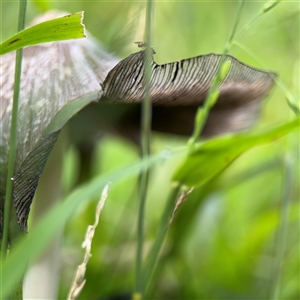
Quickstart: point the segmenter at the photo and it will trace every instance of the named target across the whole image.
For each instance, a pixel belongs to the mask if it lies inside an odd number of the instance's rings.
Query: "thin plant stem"
[[[300,115],[300,108],[296,98],[289,90],[280,78],[279,76],[273,76],[273,79],[278,87],[282,90],[285,95],[285,96],[287,103],[294,113],[298,116]],[[258,58],[253,52],[244,45],[236,41],[234,41],[235,46],[236,45],[249,55],[254,59],[265,69],[267,69],[266,67]]]
[[[8,167],[6,185],[6,190],[4,208],[4,214],[3,229],[1,245],[1,265],[6,256],[7,252],[10,220],[11,210],[13,198],[12,199],[13,187],[13,183],[12,179],[14,172],[16,152],[17,141],[18,111],[19,104],[20,86],[21,78],[22,62],[23,50],[21,49],[16,51],[16,55],[14,84],[13,104],[12,111],[11,127],[10,130],[10,144],[8,162]],[[27,4],[27,0],[20,0],[19,10],[18,31],[24,30],[25,26],[26,12]],[[20,280],[14,290],[12,290],[11,295],[11,299],[22,299],[22,294],[23,280]],[[0,278],[1,276],[5,274],[1,274]]]
[[[172,190],[166,205],[153,246],[148,257],[146,265],[143,274],[143,282],[142,294],[144,293],[150,281],[152,275],[154,271],[155,267],[161,248],[162,248],[164,239],[167,232],[169,222],[176,203],[181,186],[179,186]],[[197,113],[198,119],[196,115],[195,124],[195,129],[193,135],[188,143],[193,144],[200,134],[208,116],[209,111],[212,107],[218,96],[217,86],[223,76],[222,75],[222,67],[225,57],[229,50],[233,40],[236,31],[243,6],[245,0],[241,0],[237,13],[232,31],[227,42],[223,53],[223,57],[221,61],[220,66],[214,79],[212,85],[212,87],[209,92],[204,105],[204,109],[200,108]],[[223,74],[225,78],[226,75]]]
[[[264,6],[262,8],[260,12],[245,26],[244,27],[236,36],[236,38],[237,38],[250,28],[253,23],[263,15],[271,10],[281,2],[281,0],[277,0],[275,1],[270,1],[266,2]]]
[[[13,182],[12,178],[14,174],[17,140],[18,114],[20,88],[23,50],[21,49],[16,52],[15,74],[14,83],[14,87],[13,102],[11,123],[10,134],[10,144],[8,162],[8,167],[6,185],[6,189],[4,209],[4,218],[2,239],[1,248],[2,259],[4,259],[6,255],[8,243],[9,226],[10,220],[11,210],[13,198],[12,199],[13,187]],[[18,31],[24,30],[25,26],[27,0],[20,0],[19,12]]]
[[[283,158],[283,177],[282,200],[280,214],[280,218],[278,231],[276,243],[275,254],[274,266],[272,272],[272,276],[270,290],[270,299],[273,300],[280,299],[281,295],[282,281],[282,267],[283,265],[287,247],[287,242],[289,226],[289,217],[290,215],[293,197],[293,192],[295,189],[296,179],[296,175],[293,170],[294,166],[298,163],[298,157],[294,149],[298,149],[299,141],[299,136],[290,135],[287,139],[287,150]]]
[[[296,99],[284,84],[280,78],[281,77],[275,76],[273,79],[276,83],[282,90],[285,94],[285,97],[288,104],[295,114],[298,115],[300,114],[300,109],[297,103]],[[278,0],[274,1],[269,1],[265,3],[261,10],[244,28],[236,35],[235,39],[236,39],[246,31],[247,31],[254,22],[263,15],[265,14],[276,7],[281,1],[282,0]],[[236,41],[232,42],[239,47],[255,59],[262,67],[263,65],[257,58],[253,52],[240,43]]]
[[[233,43],[239,21],[244,4],[245,0],[240,0],[236,15],[234,24],[232,30],[228,39],[225,45],[219,67],[215,76],[212,82],[211,88],[209,90],[203,106],[198,108],[196,115],[194,129],[193,133],[188,143],[191,148],[194,144],[196,142],[202,131],[209,114],[210,109],[213,107],[217,100],[218,96],[218,86],[221,81],[225,78],[227,74],[223,74],[223,76],[219,76],[221,75],[226,56],[228,53]]]
[[[163,245],[164,240],[167,232],[172,215],[174,211],[176,202],[181,189],[180,184],[178,186],[172,189],[166,204],[159,226],[154,243],[148,257],[144,272],[144,289],[146,290],[151,278],[154,271],[159,254]]]
[[[282,267],[286,250],[288,230],[288,223],[291,205],[294,180],[293,167],[295,163],[291,153],[286,153],[284,161],[284,167],[283,198],[281,208],[281,212],[279,230],[277,238],[276,247],[276,258],[275,263],[276,265],[272,277],[273,277],[271,289],[271,299],[273,300],[280,299],[281,287],[281,281]]]
[[[231,47],[235,36],[239,21],[240,21],[241,14],[245,1],[246,0],[240,0],[238,9],[236,15],[234,24],[231,33],[227,42],[224,50],[223,55],[227,55]]]
[[[152,50],[151,46],[152,40],[151,36],[152,34],[152,26],[153,4],[153,0],[148,0],[146,10],[145,38],[146,42],[146,52],[144,80],[145,95],[142,104],[141,131],[141,139],[142,159],[147,159],[150,151],[151,129],[152,108],[150,92],[151,78],[151,64]],[[141,172],[140,181],[140,194],[138,214],[137,237],[136,269],[136,295],[140,295],[141,299],[143,296],[143,285],[144,287],[142,272],[143,249],[144,239],[144,226],[145,208],[148,184],[149,172],[147,168]]]

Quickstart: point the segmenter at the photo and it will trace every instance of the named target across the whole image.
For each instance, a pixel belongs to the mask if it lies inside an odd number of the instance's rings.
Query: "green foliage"
[[[11,37],[0,45],[0,55],[22,48],[32,45],[49,42],[80,38],[85,37],[84,31],[84,27],[82,23],[83,16],[83,12],[77,13],[48,21],[43,22],[23,30]]]
[[[187,186],[188,188],[200,186],[217,175],[224,170],[239,156],[244,152],[254,147],[265,143],[269,143],[277,139],[294,130],[299,129],[299,125],[300,119],[298,118],[290,122],[268,130],[262,130],[255,132],[224,136],[194,145],[183,164],[175,174],[173,180],[178,184]]]
[[[254,131],[221,137],[196,144],[185,160],[183,156],[176,156],[153,167],[150,176],[150,184],[145,219],[146,253],[153,244],[167,196],[171,188],[171,178],[188,185],[200,185],[188,198],[178,211],[170,228],[148,291],[148,299],[266,299],[272,299],[274,288],[279,289],[279,296],[273,299],[299,299],[298,277],[299,273],[299,178],[298,161],[299,135],[293,133],[273,143],[274,139],[295,129],[299,120],[289,121],[292,112],[283,100],[288,91],[296,100],[299,92],[299,75],[296,65],[299,49],[299,9],[295,3],[282,2],[273,9],[260,2],[246,2],[238,32],[264,8],[264,12],[257,22],[251,24],[238,39],[241,44],[256,54],[256,59],[241,48],[233,47],[230,53],[249,64],[276,71],[286,86],[287,91],[278,86],[264,105],[258,128]],[[127,178],[142,168],[143,162],[123,171],[118,171],[121,165],[129,163],[138,155],[138,150],[119,139],[109,135],[100,141],[91,161],[90,182],[78,188],[48,214],[36,228],[31,228],[27,241],[23,241],[5,264],[4,289],[8,282],[15,281],[25,267],[24,263],[29,257],[36,258],[60,229],[65,228],[63,248],[59,300],[65,298],[77,264],[81,262],[82,252],[80,246],[87,225],[93,220],[96,198],[107,181],[112,181],[112,189],[109,195],[93,243],[92,256],[87,269],[87,283],[79,299],[103,298],[133,291],[136,236],[136,178]],[[154,22],[154,45],[160,63],[211,52],[221,52],[228,37],[236,9],[236,2],[156,2]],[[140,22],[133,3],[120,4],[116,2],[79,2],[74,3],[76,10],[87,10],[89,30],[97,34],[109,49],[127,54],[137,49],[133,47],[122,49],[123,45],[142,39],[141,33],[132,31],[122,35],[131,25]],[[152,152],[160,152],[162,148],[174,148],[186,146],[186,139],[153,134]],[[278,260],[278,236],[283,223],[281,216],[283,199],[288,205],[287,230],[282,245],[286,248],[283,259]],[[65,153],[69,170],[71,161],[77,166],[81,163],[71,151]],[[287,177],[286,157],[292,157],[291,177]],[[69,190],[74,180],[68,171],[64,179]],[[113,169],[117,170],[114,176],[95,177],[100,173],[104,174]],[[71,1],[54,4],[60,8],[69,9]],[[251,150],[238,157],[243,152],[257,145],[266,144]],[[121,177],[127,179],[122,184],[115,184]]]
[[[163,152],[161,155],[157,155],[131,165],[123,170],[119,170],[114,173],[102,176],[98,176],[88,183],[78,188],[63,201],[52,208],[49,212],[28,236],[23,237],[23,238],[5,261],[2,267],[2,271],[5,275],[2,279],[2,283],[3,287],[2,291],[2,295],[5,299],[10,291],[10,287],[16,285],[26,269],[29,260],[40,255],[47,247],[58,231],[62,229],[82,201],[88,202],[94,200],[97,196],[100,197],[101,191],[108,182],[116,182],[122,178],[131,176],[134,174],[139,172],[143,169],[148,168],[154,164],[167,158]]]

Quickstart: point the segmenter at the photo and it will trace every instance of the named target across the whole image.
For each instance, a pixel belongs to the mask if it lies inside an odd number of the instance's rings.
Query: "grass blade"
[[[221,60],[216,74],[213,80],[203,106],[198,108],[195,119],[194,131],[188,143],[191,147],[196,142],[200,135],[202,131],[209,114],[209,112],[216,102],[218,98],[219,94],[218,86],[226,76],[230,68],[230,65],[225,65],[225,59],[232,45],[237,28],[243,7],[244,3],[244,0],[240,0],[233,27],[229,37],[225,45]]]
[[[269,143],[299,128],[300,119],[296,117],[293,121],[278,125],[270,129],[259,130],[247,133],[243,133],[232,135],[228,135],[206,141],[195,145],[193,149],[187,157],[185,161],[175,174],[173,178],[174,181],[181,185],[185,185],[189,187],[200,186],[224,170],[239,156],[244,152],[254,147],[261,145],[265,143]]]
[[[152,26],[153,4],[152,0],[147,0],[145,32],[146,45],[145,78],[144,84],[145,96],[142,103],[141,132],[142,159],[147,159],[150,153],[151,129],[152,108],[150,92],[151,74],[151,66],[152,50],[151,46],[152,40]],[[149,169],[145,170],[142,170],[140,180],[140,194],[138,214],[137,237],[136,269],[136,295],[142,294],[144,293],[143,286],[144,286],[142,272],[143,242],[144,244],[144,225],[145,207],[148,187]]]
[[[0,46],[0,55],[19,49],[23,48],[27,46],[39,44],[48,42],[65,40],[72,39],[81,38],[85,37],[84,29],[84,25],[82,24],[83,16],[83,12],[73,14],[58,18],[35,25],[24,30],[25,25],[21,31],[4,42]]]
[[[44,218],[32,230],[29,235],[22,239],[9,256],[3,265],[2,274],[5,274],[2,279],[2,291],[4,299],[11,289],[8,287],[15,285],[21,277],[27,266],[28,261],[33,257],[38,257],[44,250],[60,229],[61,230],[82,201],[92,201],[93,198],[97,196],[107,182],[115,182],[122,179],[122,178],[136,174],[142,170],[150,167],[157,163],[178,155],[182,155],[186,151],[180,151],[172,153],[163,151],[162,153],[150,157],[128,167],[113,173],[96,177],[95,179],[88,183],[79,187],[63,201],[54,206]]]
[[[6,189],[4,209],[4,220],[2,237],[1,246],[1,260],[5,258],[7,249],[9,229],[11,210],[12,201],[13,183],[12,179],[14,172],[16,156],[17,139],[18,119],[19,98],[20,92],[20,88],[22,65],[22,60],[23,50],[21,49],[17,51],[16,56],[14,86],[13,103],[11,123],[10,132],[10,143],[8,161],[8,167],[6,183]],[[18,31],[21,31],[25,26],[26,12],[27,4],[27,0],[23,1],[20,1],[19,14]]]
[[[179,192],[182,187],[178,186],[172,189],[166,204],[163,214],[161,218],[160,223],[155,239],[155,241],[148,256],[146,264],[143,275],[144,279],[144,289],[145,291],[150,281],[156,265],[159,254],[163,245],[164,239],[166,235],[170,221],[172,217],[172,213],[174,212],[175,205],[178,198]]]

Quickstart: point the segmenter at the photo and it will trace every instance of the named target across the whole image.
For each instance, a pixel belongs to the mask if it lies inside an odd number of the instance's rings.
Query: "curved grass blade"
[[[91,201],[96,200],[104,186],[109,182],[115,183],[123,178],[137,174],[142,170],[150,167],[157,163],[164,161],[169,158],[184,154],[186,151],[181,151],[172,153],[163,151],[159,154],[148,158],[134,164],[128,167],[110,174],[99,176],[90,182],[78,188],[64,200],[60,202],[50,210],[35,228],[33,228],[30,234],[21,240],[19,244],[15,248],[4,263],[1,274],[6,274],[1,280],[3,297],[5,297],[9,291],[9,287],[17,283],[27,266],[28,261],[33,257],[38,257],[43,251],[54,237],[59,230],[62,229],[67,221],[72,215],[82,201]]]
[[[190,188],[195,186],[200,186],[224,170],[239,156],[244,152],[256,146],[271,142],[295,130],[299,129],[300,117],[292,121],[279,125],[278,125],[270,129],[232,135],[224,136],[206,141],[195,145],[195,147],[188,155],[185,161],[174,175],[173,180],[180,185],[184,185]]]
[[[19,49],[29,46],[49,42],[65,40],[81,38],[86,37],[84,30],[84,26],[82,22],[83,18],[83,12],[77,12],[79,13],[72,14],[35,25],[19,32],[4,42],[0,46],[0,55]]]

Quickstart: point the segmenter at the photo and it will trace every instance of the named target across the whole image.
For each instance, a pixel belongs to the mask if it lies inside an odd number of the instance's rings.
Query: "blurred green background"
[[[299,137],[294,133],[278,141],[247,152],[219,177],[194,191],[178,212],[168,234],[161,257],[147,295],[147,299],[275,299],[271,297],[279,288],[279,299],[300,299],[299,244]],[[130,294],[134,289],[134,283],[138,186],[137,178],[129,178],[118,184],[113,183],[93,241],[92,257],[88,265],[86,277],[87,283],[79,299],[107,299],[112,296]],[[155,3],[153,22],[153,46],[156,51],[155,59],[158,64],[208,53],[221,53],[232,28],[237,6],[237,1],[227,2],[204,1],[192,2],[163,1]],[[282,1],[278,6],[258,19],[238,38],[238,42],[253,52],[255,57],[235,45],[229,53],[247,64],[261,68],[276,71],[289,91],[299,100],[299,2]],[[139,49],[132,43],[143,39],[146,2],[122,1],[75,1],[47,2],[33,1],[28,3],[28,22],[47,9],[58,9],[70,12],[85,11],[84,22],[88,31],[99,39],[106,50],[122,58]],[[83,256],[81,246],[87,225],[93,223],[95,204],[80,206],[64,232],[59,298],[65,298],[77,265],[81,263]],[[146,251],[151,246],[170,186],[170,179],[181,161],[173,160],[156,167],[151,172],[150,185],[145,222],[146,226]],[[107,134],[99,141],[91,159],[91,172],[86,177],[118,169],[135,161],[139,154],[137,147],[124,139]],[[285,99],[286,94],[278,85],[266,100],[257,126],[262,128],[288,120],[294,116]],[[63,181],[66,192],[73,188],[79,175],[79,152],[75,144],[70,144],[64,154]],[[2,41],[16,32],[18,2],[1,2],[2,14]],[[187,138],[153,133],[152,152],[185,145]],[[263,8],[264,1],[246,1],[237,33]],[[286,211],[287,227],[281,227],[282,215]]]

